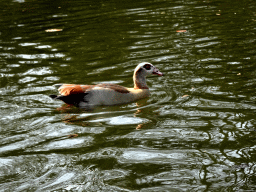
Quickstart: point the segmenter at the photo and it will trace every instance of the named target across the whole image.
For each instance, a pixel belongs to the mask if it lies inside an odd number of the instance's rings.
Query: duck
[[[133,75],[134,88],[129,88],[116,84],[105,83],[94,85],[67,84],[55,84],[54,87],[57,88],[60,95],[49,95],[52,99],[56,100],[60,100],[69,105],[73,105],[80,108],[85,108],[89,106],[110,105],[117,105],[129,103],[133,102],[137,100],[145,98],[150,96],[150,92],[146,82],[146,76],[151,75],[163,76],[162,72],[152,64],[147,62],[143,62],[138,64],[135,69]]]

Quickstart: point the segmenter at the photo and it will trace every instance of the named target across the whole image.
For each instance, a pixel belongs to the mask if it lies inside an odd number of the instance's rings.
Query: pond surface
[[[0,4],[0,115],[0,191],[176,191],[256,191],[256,158],[256,64],[256,0],[201,0],[182,0],[164,1],[160,0],[128,1],[66,1],[2,0]],[[151,97],[132,103],[116,106],[100,106],[91,111],[85,111],[75,108],[68,108],[60,101],[53,101],[48,95],[57,93],[52,85],[60,82],[81,84],[114,83],[133,88],[132,75],[137,64],[145,61],[152,63],[164,73],[165,77],[149,77],[147,81],[151,91]]]

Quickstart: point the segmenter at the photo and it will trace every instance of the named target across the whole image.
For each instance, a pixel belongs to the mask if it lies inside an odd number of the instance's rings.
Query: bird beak
[[[162,73],[156,68],[155,67],[152,73],[153,74],[160,76],[163,76],[163,73]]]

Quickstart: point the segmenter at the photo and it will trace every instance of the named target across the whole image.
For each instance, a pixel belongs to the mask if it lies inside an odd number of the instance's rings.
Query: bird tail
[[[80,102],[83,102],[88,103],[88,102],[85,97],[88,93],[81,93],[77,94],[73,94],[65,96],[63,95],[58,95],[60,96],[54,95],[50,95],[48,96],[55,100],[56,99],[61,100],[67,104],[71,104],[77,106],[79,106]]]
[[[60,88],[63,84],[64,83],[59,83],[61,84],[56,84],[52,85],[57,89]]]
[[[59,96],[55,95],[49,95],[49,97],[53,98],[51,99],[55,99]]]

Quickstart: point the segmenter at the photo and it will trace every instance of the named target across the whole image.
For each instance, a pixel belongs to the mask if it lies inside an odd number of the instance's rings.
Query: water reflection
[[[179,1],[130,1],[122,2],[118,1],[100,2],[90,1],[54,2],[17,1],[1,1],[0,48],[0,108],[1,112],[0,123],[1,128],[0,151],[0,190],[19,191],[71,190],[90,191],[184,191],[207,191],[224,190],[233,191],[246,190],[255,191],[255,102],[255,22],[256,18],[254,1]],[[48,96],[54,91],[52,85],[56,83],[70,83],[93,84],[108,82],[114,82],[128,87],[132,86],[132,73],[136,64],[143,61],[152,62],[167,75],[163,79],[147,78],[152,93],[150,98],[126,105],[103,107],[97,107],[90,112],[53,102]]]

